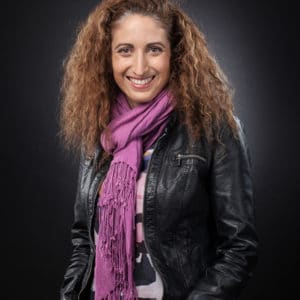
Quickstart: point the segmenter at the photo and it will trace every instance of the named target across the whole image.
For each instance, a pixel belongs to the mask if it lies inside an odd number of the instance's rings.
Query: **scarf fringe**
[[[104,299],[111,300],[117,300],[122,299],[127,300],[138,299],[137,295],[132,272],[133,268],[134,252],[135,213],[136,173],[129,165],[124,162],[114,162],[111,166],[103,184],[103,192],[100,197],[100,215],[99,238],[97,246],[96,265],[96,276],[100,277],[96,281],[99,285],[96,289],[95,300],[100,300]],[[110,273],[114,281],[113,283],[108,283],[104,275],[102,280],[101,275]],[[129,239],[126,239],[126,233],[130,233]]]

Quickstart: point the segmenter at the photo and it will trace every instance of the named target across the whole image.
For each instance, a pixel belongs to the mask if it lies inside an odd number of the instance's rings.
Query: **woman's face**
[[[170,59],[171,55],[170,44],[168,39],[167,32],[160,23],[151,17],[134,14],[122,18],[113,25],[112,32],[112,66],[114,79],[119,87],[126,96],[131,107],[135,107],[139,104],[151,101],[165,86],[168,81],[170,73]]]

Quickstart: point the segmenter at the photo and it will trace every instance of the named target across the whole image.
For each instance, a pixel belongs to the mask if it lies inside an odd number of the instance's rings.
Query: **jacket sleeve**
[[[66,270],[60,292],[60,300],[69,300],[78,299],[78,294],[81,288],[83,277],[87,268],[90,252],[89,238],[88,233],[86,201],[85,193],[82,189],[84,182],[84,175],[86,166],[88,163],[82,150],[81,154],[78,175],[77,188],[74,209],[74,220],[71,231],[72,253],[69,265]]]
[[[253,187],[251,173],[251,161],[243,127],[239,119],[235,117],[238,127],[238,139],[234,139],[233,135],[227,126],[223,128],[221,134],[221,139],[225,146],[218,145],[213,149],[210,190],[212,210],[217,233],[216,248],[216,258],[207,269],[203,277],[199,279],[198,283],[188,296],[187,300],[231,300],[236,299],[245,285],[248,278],[251,276],[257,261],[257,250],[258,240],[255,227],[255,216],[253,196]]]

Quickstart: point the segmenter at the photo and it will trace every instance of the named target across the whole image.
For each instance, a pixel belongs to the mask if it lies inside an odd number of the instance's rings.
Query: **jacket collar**
[[[173,128],[177,121],[178,117],[178,112],[174,109],[170,114],[169,119],[166,126],[164,130],[164,133],[168,134],[171,129]]]

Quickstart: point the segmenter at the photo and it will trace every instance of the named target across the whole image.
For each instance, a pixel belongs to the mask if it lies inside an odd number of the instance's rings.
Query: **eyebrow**
[[[145,46],[147,47],[151,46],[158,45],[162,46],[163,48],[167,48],[166,47],[163,43],[159,42],[153,42],[149,43]],[[133,45],[129,43],[120,43],[113,49],[115,50],[121,46],[128,46],[133,47]]]

